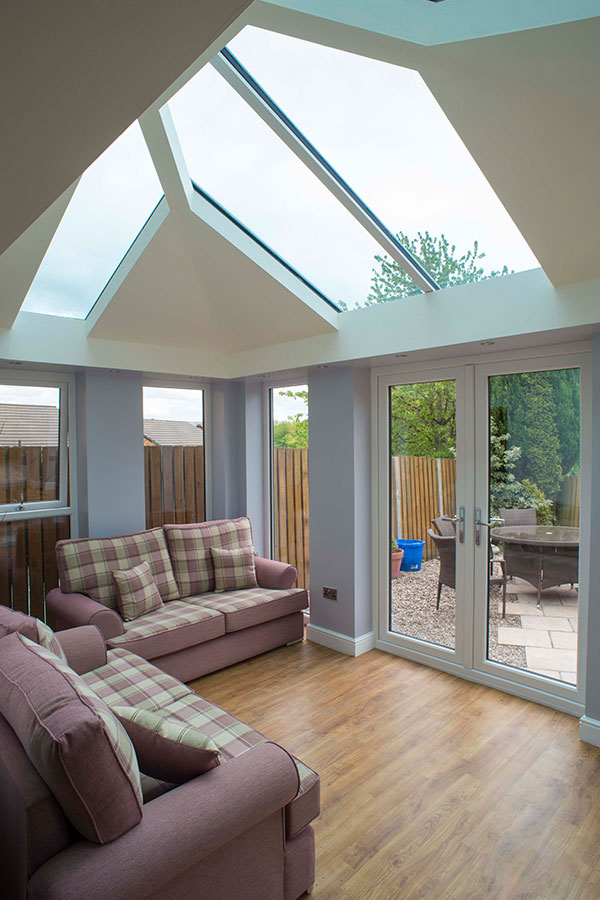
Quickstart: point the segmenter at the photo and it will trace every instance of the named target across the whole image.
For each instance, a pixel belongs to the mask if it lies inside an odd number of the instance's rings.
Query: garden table
[[[523,578],[538,590],[537,603],[539,608],[541,591],[553,586],[578,583],[579,528],[556,525],[515,525],[493,528],[490,536],[493,543],[502,543],[507,575]]]

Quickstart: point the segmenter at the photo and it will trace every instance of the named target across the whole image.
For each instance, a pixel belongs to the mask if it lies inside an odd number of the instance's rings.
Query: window
[[[145,386],[143,390],[144,456],[146,503],[146,523],[148,528],[167,524],[200,522],[206,519],[205,472],[204,390],[153,386]]]
[[[162,189],[138,123],[134,122],[83,174],[54,236],[21,308],[26,311],[76,318],[86,318],[161,198]]]
[[[178,92],[169,105],[191,178],[207,193],[267,245],[336,304],[345,304],[349,307],[363,303],[368,294],[374,258],[383,249],[314,175],[211,66],[206,66]]]
[[[17,610],[46,619],[45,594],[58,585],[55,551],[55,541],[70,537],[72,509],[69,477],[72,467],[68,456],[73,442],[69,440],[69,381],[24,378],[16,381],[3,374],[0,378],[0,587],[2,602]]]
[[[406,246],[420,232],[447,239],[450,245],[456,245],[458,257],[472,248],[475,240],[486,256],[476,263],[488,274],[506,269],[520,271],[540,265],[419,73],[412,70],[253,27],[246,27],[231,43],[229,49],[337,171],[395,234],[402,233],[401,241]],[[421,256],[421,262],[441,287],[468,279],[464,266],[459,272],[431,271],[431,259]],[[417,256],[422,248],[418,244],[412,248]]]

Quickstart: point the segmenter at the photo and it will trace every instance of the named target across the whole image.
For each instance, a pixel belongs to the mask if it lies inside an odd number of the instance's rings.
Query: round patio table
[[[579,527],[536,525],[514,525],[493,528],[490,536],[493,543],[502,543],[507,575],[519,577],[536,587],[538,593],[537,602],[539,607],[541,591],[553,586],[578,583]]]

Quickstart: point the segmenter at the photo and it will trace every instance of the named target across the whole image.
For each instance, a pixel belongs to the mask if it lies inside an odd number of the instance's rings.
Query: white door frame
[[[590,344],[552,347],[552,356],[548,357],[548,348],[537,348],[468,358],[442,361],[434,367],[421,363],[372,370],[372,401],[373,417],[372,440],[372,498],[373,624],[377,648],[578,716],[584,712],[589,582],[589,548],[591,513],[589,506],[591,474],[590,443],[591,401],[591,373]],[[581,371],[581,505],[578,661],[578,683],[576,687],[495,663],[482,664],[481,653],[482,642],[481,603],[475,604],[475,589],[481,591],[481,580],[486,570],[480,561],[478,580],[472,575],[469,602],[464,594],[466,585],[458,580],[460,570],[464,579],[468,570],[475,574],[474,506],[487,507],[487,503],[475,503],[476,486],[479,499],[487,496],[487,488],[482,490],[481,460],[475,475],[475,459],[481,452],[481,437],[475,445],[474,414],[457,421],[457,434],[464,429],[457,467],[457,503],[463,493],[466,507],[465,536],[461,566],[457,557],[457,583],[456,652],[391,633],[388,626],[389,592],[389,467],[387,390],[390,385],[453,378],[462,365],[464,376],[462,387],[463,407],[475,410],[475,381],[481,383],[488,372],[500,373],[578,367]],[[461,487],[458,481],[461,455],[465,469]],[[459,383],[457,379],[457,418],[462,415],[459,409]],[[487,442],[483,460],[487,471]],[[469,464],[474,477],[466,478]],[[459,593],[464,601],[460,610]]]

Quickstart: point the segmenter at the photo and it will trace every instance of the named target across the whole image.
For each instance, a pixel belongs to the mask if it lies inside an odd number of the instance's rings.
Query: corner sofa
[[[293,587],[298,573],[293,566],[259,557],[254,558],[257,586],[247,589],[216,592],[211,548],[230,550],[253,545],[250,520],[243,518],[186,525],[169,525],[119,537],[68,540],[58,541],[56,548],[60,587],[49,592],[46,599],[47,607],[54,613],[58,630],[94,623],[100,628],[111,650],[126,650],[153,662],[164,671],[182,680],[187,681],[277,647],[303,639],[303,611],[308,605],[307,591]],[[117,610],[117,595],[112,572],[136,566],[147,562],[163,602],[160,607],[127,623]]]
[[[297,900],[314,882],[314,835],[310,823],[319,813],[319,778],[312,770],[258,733],[127,648],[108,649],[98,627],[91,625],[63,631],[51,637],[59,642],[62,661],[47,649],[23,638],[32,619],[0,631],[0,726],[0,865],[2,869],[2,896],[14,900],[180,900]],[[48,754],[36,762],[35,741],[22,721],[38,703],[42,715],[56,716],[58,699],[78,677],[85,690],[83,699],[76,695],[75,705],[89,718],[89,698],[112,709],[127,706],[162,713],[183,729],[197,729],[209,735],[220,753],[221,764],[176,786],[137,772],[139,799],[135,822],[126,822],[124,832],[104,840],[83,835],[45,770]],[[115,785],[124,772],[91,763],[83,770],[103,804],[110,795],[116,816],[122,808]],[[62,721],[71,754],[76,743],[73,720]],[[12,611],[2,610],[3,622]],[[92,756],[98,739],[89,746]]]

